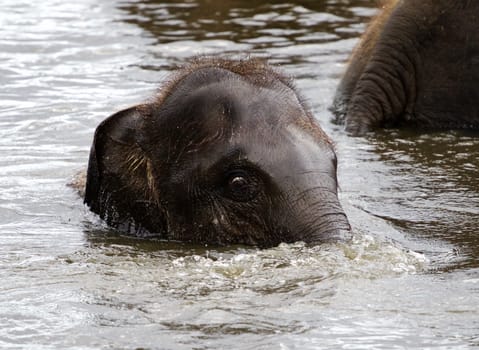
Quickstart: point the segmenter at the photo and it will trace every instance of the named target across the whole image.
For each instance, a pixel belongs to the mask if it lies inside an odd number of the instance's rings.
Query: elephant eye
[[[226,177],[225,189],[225,196],[235,201],[241,202],[245,202],[249,201],[253,199],[257,196],[259,188],[259,183],[255,176],[244,170],[233,170],[228,173]]]

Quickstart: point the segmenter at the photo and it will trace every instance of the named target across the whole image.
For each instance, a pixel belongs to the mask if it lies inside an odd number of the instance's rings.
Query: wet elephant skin
[[[97,128],[90,156],[87,178],[85,202],[110,225],[138,236],[199,243],[220,244],[249,244],[263,247],[301,240],[310,243],[318,243],[343,237],[350,229],[337,197],[336,158],[332,144],[315,120],[288,78],[258,59],[233,60],[214,58],[199,58],[178,71],[163,87],[159,96],[151,101],[119,112],[106,119]]]
[[[354,134],[362,134],[377,127],[405,125],[427,129],[479,129],[479,92],[477,88],[479,81],[479,2],[462,0],[426,0],[422,1],[406,0],[400,1],[394,0],[388,2],[382,11],[370,25],[353,53],[346,72],[338,88],[333,107],[340,122],[345,122],[347,130]]]

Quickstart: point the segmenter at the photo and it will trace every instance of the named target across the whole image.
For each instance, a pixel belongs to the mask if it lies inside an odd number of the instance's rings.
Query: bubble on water
[[[115,295],[118,300],[128,300],[133,303],[138,297],[155,303],[159,294],[164,298],[182,305],[200,301],[213,306],[220,300],[228,300],[229,304],[240,306],[245,304],[256,307],[294,302],[298,304],[327,304],[346,285],[361,283],[368,280],[376,280],[420,273],[427,270],[429,262],[425,255],[410,250],[398,243],[357,229],[351,240],[345,242],[327,243],[313,246],[300,242],[289,244],[284,243],[269,249],[239,246],[231,247],[201,247],[175,243],[149,242],[142,240],[126,240],[110,237],[94,240],[90,246],[62,258],[72,270],[79,269],[85,291],[92,289],[101,301],[107,296]],[[111,283],[114,279],[114,289]]]
[[[208,279],[207,287],[212,289],[249,288],[257,291],[272,292],[290,291],[294,288],[298,288],[328,280],[363,278],[374,279],[406,274],[415,274],[425,270],[428,264],[428,258],[422,254],[412,251],[391,242],[382,240],[370,235],[356,234],[350,242],[344,243],[333,243],[315,246],[309,246],[304,243],[282,244],[274,248],[261,250],[257,249],[251,249],[237,253],[231,252],[210,252],[204,255],[183,256],[172,260],[170,272],[178,278],[186,278],[187,289],[196,283],[201,284]],[[174,282],[181,284],[177,278]]]
[[[351,268],[348,274],[352,275],[377,278],[383,275],[388,275],[398,273],[406,273],[413,274],[424,270],[429,262],[428,258],[424,255],[401,246],[391,241],[381,239],[368,234],[356,234],[353,238],[350,244],[342,245],[345,257],[349,259],[345,266],[350,265]]]

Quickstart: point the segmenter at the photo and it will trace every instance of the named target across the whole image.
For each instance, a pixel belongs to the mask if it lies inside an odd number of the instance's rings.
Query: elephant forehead
[[[191,112],[190,117],[198,121],[207,124],[212,120],[222,122],[235,127],[253,126],[263,122],[273,126],[279,122],[303,117],[305,112],[294,91],[279,82],[267,87],[261,87],[239,79],[230,79],[225,81],[217,82],[203,86],[190,93],[183,101],[186,110]]]
[[[259,91],[255,94],[250,91],[222,91],[215,94],[210,90],[206,92],[201,92],[189,97],[179,112],[173,113],[163,121],[159,129],[163,135],[154,138],[161,143],[169,143],[176,151],[192,153],[206,151],[219,147],[229,147],[233,145],[240,145],[242,149],[260,147],[275,147],[283,142],[289,125],[295,120],[307,118],[305,111],[291,98],[283,98],[281,104],[278,93],[267,91]]]
[[[295,173],[313,171],[334,171],[334,164],[335,154],[330,144],[325,141],[319,141],[307,132],[291,124],[277,131],[277,134],[273,138],[257,136],[249,139],[239,136],[237,138],[235,144],[240,145],[249,161],[257,164],[261,164],[270,173],[284,176]]]
[[[328,142],[319,142],[312,136],[292,124],[277,131],[275,135],[252,132],[237,132],[232,134],[230,138],[217,141],[207,149],[200,150],[195,154],[191,154],[185,161],[191,164],[192,168],[199,168],[206,170],[221,163],[250,163],[261,169],[274,178],[279,179],[296,176],[300,174],[326,174],[334,176],[335,172],[334,151]]]

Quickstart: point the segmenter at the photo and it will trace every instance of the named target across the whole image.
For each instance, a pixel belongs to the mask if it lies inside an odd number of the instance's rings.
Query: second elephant
[[[340,122],[344,122],[348,131],[358,136],[378,127],[405,125],[423,128],[479,129],[479,0],[393,0],[388,2],[382,11],[370,25],[353,54],[346,72],[337,90],[333,108]]]

